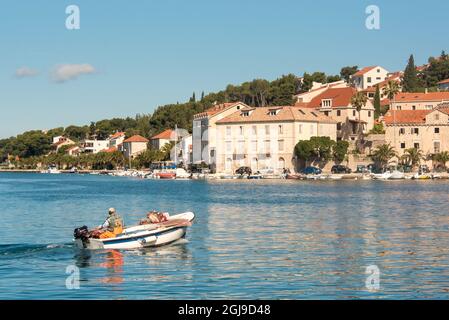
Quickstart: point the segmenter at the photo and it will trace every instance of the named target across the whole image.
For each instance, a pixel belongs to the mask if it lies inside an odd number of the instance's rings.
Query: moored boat
[[[160,172],[153,174],[156,176],[160,179],[176,179],[176,173],[172,172]]]
[[[391,172],[391,176],[388,178],[391,180],[401,180],[405,179],[405,175],[404,172],[398,171],[399,170],[395,170]]]

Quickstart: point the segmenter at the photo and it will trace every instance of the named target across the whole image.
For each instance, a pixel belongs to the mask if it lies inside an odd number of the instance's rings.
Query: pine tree
[[[190,97],[190,102],[196,102],[196,96],[194,91],[193,94],[191,98]]]
[[[404,72],[402,83],[403,88],[403,92],[416,92],[419,88],[419,79],[417,73],[416,67],[414,61],[414,57],[412,54],[409,59],[408,64]]]
[[[374,98],[374,103],[375,111],[374,116],[375,114],[375,119],[377,119],[380,117],[381,113],[381,104],[380,89],[378,84],[376,87],[376,90]]]

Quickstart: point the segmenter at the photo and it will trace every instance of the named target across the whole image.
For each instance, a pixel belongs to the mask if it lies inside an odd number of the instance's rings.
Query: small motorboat
[[[154,175],[160,179],[176,179],[176,173],[172,172],[157,172],[159,173],[154,173]]]
[[[298,174],[287,174],[286,177],[286,179],[291,180],[301,180],[305,178],[302,175]]]
[[[373,179],[378,180],[389,180],[391,178],[392,174],[390,171],[386,171],[386,172],[379,174],[374,174],[372,175]]]
[[[396,170],[395,170],[391,172],[391,175],[389,179],[392,180],[404,180],[405,178],[405,174],[403,172]]]
[[[430,175],[423,173],[417,173],[411,178],[414,180],[428,180],[432,178]]]
[[[195,217],[194,212],[187,212],[167,217],[169,221],[155,224],[147,224],[129,227],[125,228],[122,233],[113,238],[101,239],[91,238],[86,236],[88,233],[87,228],[83,227],[75,230],[74,234],[75,238],[75,245],[81,249],[139,249],[151,247],[156,247],[170,244],[185,237],[187,229],[191,224]]]

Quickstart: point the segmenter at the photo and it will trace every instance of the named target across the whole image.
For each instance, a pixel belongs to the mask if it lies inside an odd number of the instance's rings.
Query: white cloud
[[[76,79],[78,76],[83,75],[93,74],[97,71],[92,65],[88,64],[62,64],[64,65],[59,65],[55,67],[51,74],[52,80],[56,82],[63,82]]]
[[[15,72],[15,77],[18,78],[32,77],[37,75],[39,73],[37,70],[25,66],[18,68]]]

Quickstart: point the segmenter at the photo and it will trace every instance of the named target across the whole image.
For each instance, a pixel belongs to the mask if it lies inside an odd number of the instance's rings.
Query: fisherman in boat
[[[121,217],[117,213],[115,208],[110,208],[108,211],[108,216],[104,223],[100,226],[97,228],[102,232],[99,236],[100,239],[112,238],[115,237],[123,232],[123,221]]]

